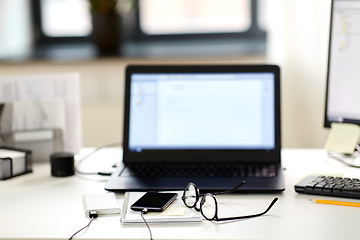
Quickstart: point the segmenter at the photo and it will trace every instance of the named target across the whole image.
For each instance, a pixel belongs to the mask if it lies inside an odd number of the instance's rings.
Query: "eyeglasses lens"
[[[194,206],[196,202],[196,198],[197,194],[196,193],[197,189],[196,188],[193,184],[190,184],[186,187],[184,197],[184,201],[185,205],[189,207],[193,207]]]
[[[213,219],[215,217],[216,211],[216,201],[214,196],[205,194],[201,202],[201,208],[202,214],[203,214],[205,218],[209,219]]]

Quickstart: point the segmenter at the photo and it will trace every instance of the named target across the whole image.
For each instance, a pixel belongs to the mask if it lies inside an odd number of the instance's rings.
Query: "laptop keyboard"
[[[120,175],[123,176],[148,177],[276,177],[276,164],[259,165],[239,164],[229,163],[231,164],[164,164],[158,165],[134,164],[127,167]]]

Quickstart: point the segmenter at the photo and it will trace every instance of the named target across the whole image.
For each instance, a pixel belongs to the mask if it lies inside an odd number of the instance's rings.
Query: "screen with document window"
[[[264,72],[260,73],[185,73],[178,74],[152,73],[140,73],[132,74],[130,88],[129,143],[129,150],[140,152],[145,149],[273,149],[275,145],[275,113],[274,86],[275,76],[271,73]]]
[[[359,105],[360,99],[360,69],[359,65],[360,61],[360,0],[345,1],[343,0],[332,0],[331,23],[329,45],[328,74],[327,79],[326,107],[325,110],[325,127],[330,127],[332,122],[354,123],[360,125],[360,109]]]

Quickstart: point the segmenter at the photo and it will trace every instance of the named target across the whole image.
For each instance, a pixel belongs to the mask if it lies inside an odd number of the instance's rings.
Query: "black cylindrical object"
[[[52,176],[61,177],[71,176],[75,174],[74,167],[74,154],[70,153],[61,152],[59,153],[55,153],[51,154],[50,158],[51,162],[51,174]]]

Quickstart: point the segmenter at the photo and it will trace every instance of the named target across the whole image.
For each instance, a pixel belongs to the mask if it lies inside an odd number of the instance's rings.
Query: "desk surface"
[[[323,174],[342,174],[349,177],[359,177],[360,169],[349,168],[334,160],[329,158],[324,150],[316,149],[283,149],[282,154],[282,159],[285,170],[286,191],[276,194],[239,194],[219,196],[219,215],[228,216],[233,216],[262,211],[276,195],[280,199],[266,216],[246,220],[223,223],[213,223],[205,220],[198,224],[151,225],[153,239],[328,239],[360,239],[360,230],[358,221],[360,214],[360,208],[310,203],[308,199],[316,197],[294,193],[293,186],[307,175],[316,173]],[[63,178],[51,177],[49,163],[35,163],[34,172],[5,181],[0,181],[0,239],[67,239],[78,230],[87,224],[89,219],[85,218],[81,195],[106,192],[104,188],[106,177],[95,176],[89,177],[75,176]],[[89,229],[75,238],[82,239],[149,239],[149,234],[145,225],[135,225],[124,226],[120,224],[119,215],[102,217],[94,220]],[[121,155],[121,149],[105,149],[94,155],[81,165],[90,171],[96,166],[96,171],[102,170],[119,160]],[[117,197],[120,203],[124,195],[118,193]],[[340,198],[317,197],[325,199],[345,200]],[[81,154],[87,153],[85,148]],[[350,200],[349,201],[360,202],[360,200]]]

